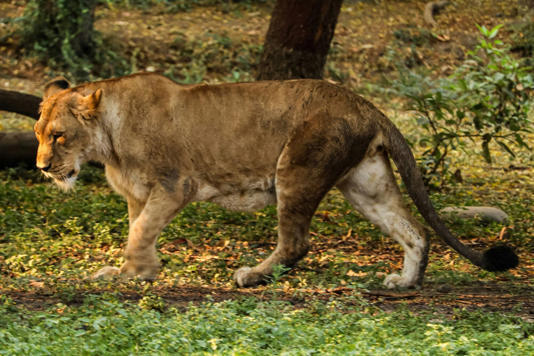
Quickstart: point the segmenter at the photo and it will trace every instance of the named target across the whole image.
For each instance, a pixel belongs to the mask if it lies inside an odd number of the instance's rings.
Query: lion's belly
[[[268,178],[250,181],[245,183],[232,185],[226,184],[219,187],[204,183],[200,184],[195,201],[208,201],[216,203],[229,210],[253,212],[263,208],[268,205],[276,204],[276,194],[274,184],[274,179]]]
[[[269,192],[255,191],[247,191],[249,192],[219,196],[210,200],[213,202],[227,209],[237,211],[244,211],[251,212],[259,210],[265,207],[276,203],[276,198],[275,194]]]

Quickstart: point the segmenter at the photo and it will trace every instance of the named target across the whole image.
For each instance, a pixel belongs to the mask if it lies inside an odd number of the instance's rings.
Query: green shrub
[[[489,30],[483,26],[478,28],[483,36],[474,51],[467,52],[467,59],[451,76],[438,80],[433,80],[415,72],[402,69],[400,79],[394,83],[394,91],[408,99],[410,109],[415,110],[417,123],[424,128],[427,134],[416,143],[425,149],[418,161],[429,184],[442,183],[451,175],[450,152],[464,146],[467,140],[480,145],[482,155],[486,162],[492,163],[491,146],[496,146],[515,157],[515,150],[529,148],[524,138],[527,133],[531,132],[531,122],[528,117],[534,85],[530,67],[524,66],[518,60],[511,56],[509,49],[499,40],[495,39],[501,25]]]
[[[54,1],[48,0],[29,0],[26,6],[19,30],[21,37],[21,44],[29,54],[37,56],[45,63],[54,69],[69,71],[71,75],[77,79],[87,80],[96,77],[124,74],[129,70],[124,59],[108,49],[99,33],[93,29],[93,14],[96,2],[95,0],[79,0],[75,1],[61,0]]]

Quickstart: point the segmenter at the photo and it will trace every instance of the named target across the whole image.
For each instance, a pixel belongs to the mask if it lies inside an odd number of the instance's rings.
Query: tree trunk
[[[0,89],[0,110],[16,113],[31,117],[38,120],[39,114],[39,106],[42,100],[41,98],[33,95],[12,91],[4,90]]]
[[[38,143],[33,132],[8,132],[10,133],[0,132],[0,168],[17,165],[24,163],[30,166],[35,166],[36,155]]]
[[[341,6],[343,0],[277,0],[271,19],[264,46],[264,51],[260,62],[258,80],[303,78],[321,78],[326,59],[337,21]]]

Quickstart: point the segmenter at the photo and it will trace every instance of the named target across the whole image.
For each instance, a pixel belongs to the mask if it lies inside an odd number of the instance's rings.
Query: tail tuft
[[[490,248],[484,252],[483,257],[483,264],[482,266],[485,270],[494,272],[501,271],[505,271],[509,269],[517,267],[519,262],[518,256],[515,253],[511,248],[505,245],[497,245]]]

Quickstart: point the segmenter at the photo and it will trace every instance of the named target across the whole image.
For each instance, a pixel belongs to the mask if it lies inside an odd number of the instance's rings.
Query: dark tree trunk
[[[9,91],[0,89],[0,110],[16,113],[31,117],[38,120],[39,114],[39,106],[42,100],[41,98],[36,96],[13,91]]]
[[[271,19],[264,46],[264,51],[260,62],[258,80],[302,78],[321,78],[324,66],[337,21],[341,6],[343,0],[277,0]]]
[[[38,143],[33,132],[8,132],[10,133],[0,132],[0,168],[17,165],[24,163],[30,166],[35,166],[36,155]]]

